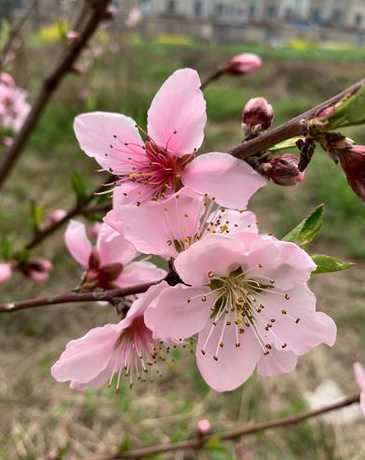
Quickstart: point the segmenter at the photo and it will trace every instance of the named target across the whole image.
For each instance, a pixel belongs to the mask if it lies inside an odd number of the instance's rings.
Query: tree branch
[[[127,288],[120,288],[97,292],[96,291],[92,292],[80,293],[70,292],[62,294],[42,297],[12,302],[0,303],[0,313],[8,313],[38,307],[70,303],[90,302],[101,301],[107,301],[111,303],[115,302],[116,299],[131,295],[142,293],[155,283],[146,283],[138,286]]]
[[[297,414],[275,420],[245,426],[240,428],[222,432],[213,433],[201,439],[197,437],[192,439],[175,443],[168,443],[131,450],[115,455],[93,458],[90,460],[114,460],[143,458],[161,453],[171,452],[181,450],[193,449],[197,450],[203,448],[206,443],[213,438],[217,438],[222,441],[226,441],[238,439],[242,437],[265,431],[298,424],[308,419],[322,415],[358,403],[361,395],[357,394],[346,398],[339,402],[325,406],[319,409],[307,411]]]
[[[52,73],[44,80],[37,98],[21,129],[15,138],[13,143],[8,149],[0,166],[0,188],[4,183],[18,160],[34,128],[37,124],[49,101],[63,79],[72,69],[74,64],[101,22],[110,0],[101,0],[92,2],[92,13],[80,34],[79,38],[68,47],[66,51],[62,56],[60,61],[56,66]]]
[[[339,93],[333,97],[297,116],[285,123],[275,128],[265,132],[259,136],[251,140],[242,143],[232,149],[229,153],[236,157],[243,159],[268,149],[278,143],[284,141],[293,137],[305,135],[307,130],[307,125],[306,121],[316,116],[324,109],[335,104],[345,97],[350,95],[359,90],[365,83],[365,79],[362,79],[348,88]]]

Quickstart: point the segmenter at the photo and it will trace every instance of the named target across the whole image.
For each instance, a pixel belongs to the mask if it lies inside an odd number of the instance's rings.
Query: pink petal
[[[146,157],[145,153],[143,149],[144,143],[136,127],[135,120],[120,114],[104,112],[92,112],[79,115],[74,119],[74,131],[81,148],[87,155],[94,158],[101,166],[117,175],[128,173],[132,171],[132,163],[129,158],[138,159]]]
[[[71,220],[66,230],[65,235],[65,243],[68,249],[72,256],[79,264],[85,268],[89,267],[88,266],[89,258],[92,250],[92,246],[87,236],[86,232],[85,225],[75,220]]]
[[[358,362],[357,362],[353,364],[354,372],[354,373],[356,381],[361,391],[365,391],[365,370],[363,366]]]
[[[214,304],[215,297],[209,295],[210,291],[208,288],[191,288],[178,283],[178,285],[164,289],[151,307],[146,310],[145,317],[145,323],[159,338],[164,339],[184,339],[190,337],[203,329],[209,318],[210,313],[210,309]]]
[[[144,314],[147,308],[149,308],[157,299],[160,294],[165,288],[169,287],[168,282],[162,281],[157,284],[152,286],[144,293],[138,296],[138,297],[133,303],[128,311],[125,321],[131,322],[135,318]]]
[[[0,263],[0,283],[3,283],[7,281],[11,278],[12,274],[11,264],[3,262],[4,263]]]
[[[365,392],[363,392],[365,391],[361,392],[360,397],[360,408],[364,416],[365,414]]]
[[[200,148],[204,138],[204,128],[207,120],[206,111],[206,105],[203,94],[200,88],[201,82],[198,73],[192,69],[187,68],[175,71],[163,84],[155,96],[148,112],[148,133],[154,142],[161,147],[165,147],[168,151],[180,156],[184,154],[190,154]]]
[[[215,198],[217,203],[223,206],[231,208],[242,209],[246,208],[249,199],[256,191],[268,182],[250,166],[246,162],[233,157],[228,154],[215,152],[204,154],[199,156],[189,163],[183,172],[182,180],[184,184],[201,193],[206,193],[210,196]]]
[[[288,373],[292,372],[295,368],[297,364],[298,358],[296,354],[290,351],[281,351],[273,348],[268,355],[262,354],[259,362],[257,368],[258,373],[262,376],[266,377],[279,375]]]
[[[96,245],[101,262],[101,266],[103,266],[115,263],[128,264],[137,254],[135,247],[122,235],[106,224],[102,224],[101,228],[99,232]]]
[[[116,209],[123,205],[128,204],[132,204],[136,205],[152,199],[154,188],[148,185],[131,182],[126,182],[114,188],[113,195],[113,208]]]
[[[132,262],[125,266],[120,276],[115,282],[116,285],[121,288],[125,288],[135,286],[137,286],[148,283],[154,283],[160,281],[166,277],[167,273],[166,271],[162,269],[157,267],[153,264],[149,262],[137,261],[139,262]]]
[[[209,284],[213,275],[221,276],[225,276],[240,266],[240,262],[244,248],[243,244],[239,241],[219,235],[209,237],[195,243],[186,250],[178,255],[174,263],[175,269],[183,281],[187,284],[194,286],[200,286]]]
[[[82,338],[69,342],[58,360],[52,367],[51,371],[52,375],[57,381],[62,382],[70,380],[82,383],[86,383],[96,378],[107,366],[111,358],[115,343],[119,336],[119,332],[116,325],[108,324],[104,326],[92,329]]]
[[[204,356],[201,351],[205,344],[208,335],[212,326],[211,321],[199,335],[196,353],[197,364],[201,374],[209,386],[218,392],[234,390],[246,381],[252,374],[261,355],[261,350],[257,341],[249,329],[240,336],[240,346],[236,348],[236,340],[235,329],[233,325],[227,326],[224,336],[224,345],[221,349],[218,344],[220,340],[222,321],[220,321],[215,328],[208,342]],[[218,357],[218,362],[213,357],[216,353],[217,347],[219,348]]]
[[[222,208],[220,208],[218,212],[213,212],[208,221],[210,224],[209,230],[214,229],[217,234],[222,234],[227,236],[231,236],[238,232],[249,232],[256,233],[258,232],[257,225],[257,219],[254,213],[247,211],[245,212]]]
[[[204,197],[186,188],[184,188],[169,198],[161,202],[149,202],[144,204],[139,207],[133,205],[116,207],[109,218],[120,224],[120,228],[128,240],[132,242],[139,251],[146,254],[151,254],[158,255],[165,258],[175,257],[178,253],[174,242],[184,242],[189,238],[193,238],[199,229],[200,218],[203,208],[203,203]],[[180,244],[184,247],[183,243]]]

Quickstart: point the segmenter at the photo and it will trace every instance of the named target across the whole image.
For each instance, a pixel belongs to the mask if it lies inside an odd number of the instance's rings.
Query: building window
[[[361,27],[363,23],[363,17],[361,13],[357,13],[354,18],[354,25],[357,27]]]
[[[194,4],[194,13],[195,17],[201,17],[202,15],[202,2],[200,1],[195,1]]]
[[[223,4],[219,3],[215,5],[215,15],[218,16],[218,17],[223,15],[224,8]]]
[[[342,12],[340,10],[336,9],[332,11],[332,22],[337,25],[341,24],[342,20]]]
[[[176,1],[174,0],[168,0],[166,6],[166,12],[169,14],[175,14],[176,12]]]
[[[276,17],[277,13],[277,9],[275,5],[271,5],[267,7],[266,9],[265,16],[271,19]]]
[[[288,7],[287,9],[286,7],[285,14],[285,18],[288,20],[293,19],[293,12],[292,8]]]
[[[254,4],[250,4],[249,6],[248,13],[248,17],[251,19],[255,18],[256,14],[256,6]]]
[[[322,17],[321,10],[318,8],[314,8],[311,12],[311,18],[313,22],[317,23],[321,23],[322,21]]]

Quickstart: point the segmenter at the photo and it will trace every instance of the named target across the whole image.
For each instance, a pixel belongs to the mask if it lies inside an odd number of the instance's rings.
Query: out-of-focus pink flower
[[[119,389],[121,376],[127,376],[132,385],[134,379],[143,380],[151,374],[160,357],[163,352],[161,343],[155,340],[151,331],[145,326],[143,314],[149,305],[164,288],[168,284],[162,281],[159,285],[153,286],[133,303],[125,319],[116,324],[110,324],[92,329],[83,337],[69,342],[59,359],[52,367],[51,372],[53,377],[60,382],[70,381],[70,388],[78,390],[84,390],[88,388],[99,388],[108,382],[112,382],[113,377],[117,377],[116,389]]]
[[[78,115],[74,123],[75,132],[81,148],[90,156],[95,158],[101,166],[116,176],[121,199],[125,203],[141,203],[152,200],[164,199],[180,189],[183,184],[201,193],[206,193],[215,198],[219,205],[235,208],[245,208],[248,200],[255,191],[266,184],[266,180],[245,162],[224,153],[213,152],[194,157],[204,138],[204,129],[207,119],[205,102],[198,73],[194,70],[189,68],[176,71],[166,80],[154,98],[148,112],[148,136],[145,142],[141,137],[135,121],[129,117],[113,113],[95,112]]]
[[[337,151],[338,158],[345,173],[349,184],[353,190],[361,199],[365,201],[365,146],[359,145],[355,145],[350,148]]]
[[[364,415],[365,415],[365,370],[363,366],[358,362],[354,363],[354,371],[355,379],[359,387],[360,391],[360,407]]]
[[[3,283],[7,282],[11,277],[12,275],[12,264],[9,262],[0,262],[0,284]]]
[[[209,433],[211,430],[211,425],[209,420],[207,419],[202,419],[198,421],[197,425],[197,429],[198,435],[204,436],[205,435],[209,434]]]
[[[72,43],[73,42],[77,41],[79,38],[79,32],[73,30],[69,30],[66,35],[67,40]]]
[[[45,217],[43,224],[45,228],[46,227],[54,225],[60,221],[66,216],[67,212],[63,209],[59,208],[60,209],[55,209],[47,215],[46,219]]]
[[[13,144],[14,140],[12,137],[6,136],[2,138],[1,137],[1,142],[4,146],[9,147]]]
[[[262,61],[260,57],[254,54],[248,53],[243,53],[233,57],[225,64],[224,68],[224,72],[233,75],[239,75],[251,73],[255,72],[262,67]]]
[[[142,13],[141,9],[136,6],[132,8],[131,9],[125,22],[126,27],[128,28],[132,28],[134,27],[141,21],[142,17]]]
[[[298,184],[304,180],[304,172],[299,171],[298,166],[299,160],[297,155],[291,154],[284,154],[272,158],[269,162],[262,164],[262,169],[266,177],[270,179],[275,183],[279,185],[286,186],[290,186]]]
[[[115,5],[108,5],[108,6],[104,14],[103,21],[107,23],[108,23],[114,19],[118,11]]]
[[[215,209],[214,201],[184,186],[180,191],[161,202],[149,202],[139,207],[132,205],[120,205],[118,201],[119,190],[115,189],[113,208],[103,220],[113,228],[124,235],[141,253],[157,255],[167,258],[175,257],[196,241],[217,234],[232,236],[237,232],[248,231],[257,232],[256,217],[251,211],[243,212],[221,208]]]
[[[0,75],[0,83],[10,87],[14,87],[16,86],[15,81],[11,75],[7,73],[3,72],[1,72]]]
[[[35,258],[26,262],[25,264],[21,269],[24,274],[33,281],[37,283],[42,283],[48,281],[51,272],[53,268],[53,264],[49,260],[42,258]]]
[[[30,106],[26,100],[26,92],[23,90],[15,86],[8,83],[4,83],[0,81],[0,127],[9,129],[15,132],[19,131],[30,110]]]
[[[117,287],[124,288],[151,282],[158,282],[166,276],[166,272],[149,262],[141,261],[134,261],[137,255],[135,247],[120,234],[106,224],[103,224],[99,232],[95,248],[93,248],[87,236],[85,227],[82,223],[72,220],[69,224],[65,234],[65,242],[68,249],[73,257],[86,271],[85,279],[83,283],[82,288],[86,290],[92,290],[98,287],[105,289]]]
[[[249,100],[246,104],[243,110],[241,118],[243,124],[247,126],[250,130],[257,129],[267,129],[271,126],[274,115],[274,112],[272,107],[265,98],[261,97],[257,97]]]
[[[248,379],[256,367],[262,376],[270,376],[290,372],[296,367],[297,356],[303,354],[322,343],[333,345],[336,338],[336,325],[330,317],[315,310],[316,298],[306,284],[315,265],[309,255],[295,244],[278,240],[272,237],[251,233],[242,233],[233,238],[215,236],[196,242],[185,251],[179,254],[174,263],[175,270],[185,284],[165,288],[154,303],[146,310],[145,317],[146,324],[160,339],[177,338],[185,339],[198,333],[196,357],[199,370],[208,384],[217,391],[229,391],[235,389]]]

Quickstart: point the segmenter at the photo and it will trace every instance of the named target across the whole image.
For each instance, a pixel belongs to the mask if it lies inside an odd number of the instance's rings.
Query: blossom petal
[[[119,336],[119,332],[116,325],[108,324],[104,326],[92,329],[82,338],[69,342],[58,360],[52,367],[51,371],[52,375],[57,381],[62,382],[70,380],[82,383],[86,383],[96,378],[106,367],[111,359],[115,343]]]
[[[363,366],[360,363],[356,362],[353,367],[354,367],[354,373],[356,381],[361,391],[365,391],[365,370]]]
[[[135,121],[131,118],[120,114],[105,112],[92,112],[83,114],[77,116],[74,121],[74,131],[81,148],[88,156],[92,157],[104,168],[117,175],[124,174],[133,171],[133,162],[136,160],[146,159],[146,155],[143,148],[144,143],[136,127]]]
[[[247,163],[228,154],[222,153],[214,152],[201,155],[196,158],[190,163],[186,167],[183,172],[182,180],[184,184],[199,192],[207,194],[215,198],[218,204],[231,208],[242,209],[246,208],[249,199],[256,191],[268,182]]]
[[[96,245],[101,262],[101,266],[103,266],[115,263],[128,264],[137,254],[136,248],[122,235],[108,225],[103,223],[99,232]]]
[[[199,335],[196,353],[197,364],[201,374],[209,386],[218,392],[234,390],[246,381],[252,374],[261,355],[261,350],[258,342],[253,335],[250,330],[240,336],[240,346],[236,348],[236,340],[235,327],[232,325],[226,327],[224,338],[224,345],[222,349],[219,345],[221,332],[224,320],[218,323],[210,337],[207,346],[204,346],[208,335],[211,331],[212,325],[211,321]],[[216,353],[218,347],[218,360],[216,361],[213,357]],[[204,356],[201,350],[205,350]]]
[[[4,262],[0,263],[0,283],[3,283],[7,281],[11,278],[12,274],[12,270],[11,265],[10,263],[9,263]]]
[[[128,264],[123,270],[121,274],[118,278],[114,283],[121,288],[125,288],[134,286],[138,286],[147,283],[152,283],[160,281],[166,277],[167,273],[166,271],[162,269],[157,267],[153,264],[149,262],[137,261]]]
[[[204,138],[204,128],[207,120],[205,99],[200,88],[201,82],[198,73],[192,69],[187,68],[175,71],[163,84],[155,96],[148,112],[148,134],[156,144],[179,156],[186,154],[190,154],[200,148]]]
[[[115,187],[113,193],[113,208],[116,209],[126,204],[131,204],[138,205],[144,202],[151,200],[153,196],[154,191],[153,187],[145,184],[141,184],[136,182],[125,182]]]
[[[145,323],[160,339],[184,339],[190,337],[203,329],[209,318],[210,313],[210,309],[214,304],[215,297],[209,295],[210,290],[204,287],[196,288],[191,288],[178,283],[178,285],[164,289],[151,307],[146,310],[145,317]]]
[[[139,251],[146,254],[152,254],[167,258],[174,257],[178,254],[176,246],[180,244],[182,250],[185,245],[185,241],[193,238],[199,229],[200,218],[203,208],[204,197],[195,193],[190,189],[184,188],[169,198],[161,202],[149,202],[139,206],[127,205],[116,207],[112,212],[109,218],[117,222],[116,226],[120,223],[119,227],[123,232],[127,239],[132,242]]]
[[[174,263],[175,269],[183,281],[187,284],[194,286],[200,286],[209,284],[213,275],[224,276],[228,274],[239,267],[244,247],[242,242],[219,235],[215,235],[195,243],[186,250],[179,254]]]
[[[291,351],[284,351],[273,348],[268,355],[262,354],[260,361],[258,363],[257,370],[260,375],[266,377],[270,376],[274,376],[284,374],[292,372],[295,368],[297,364],[298,358],[296,354]]]
[[[87,236],[86,231],[85,225],[75,220],[71,220],[69,223],[65,233],[65,243],[68,249],[72,256],[79,264],[85,268],[89,267],[88,266],[89,258],[92,250],[92,246]]]
[[[215,234],[219,234],[231,236],[239,232],[249,232],[256,233],[258,232],[257,225],[257,219],[254,213],[247,211],[244,212],[230,209],[220,208],[218,212],[214,212],[208,219],[208,232]]]

